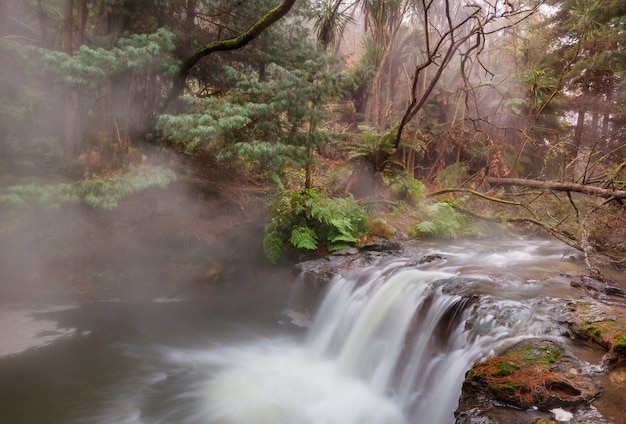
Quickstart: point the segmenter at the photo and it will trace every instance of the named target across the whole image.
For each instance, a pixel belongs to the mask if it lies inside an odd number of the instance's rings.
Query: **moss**
[[[544,365],[551,364],[558,360],[562,356],[563,352],[560,348],[556,346],[553,348],[536,348],[529,346],[522,346],[508,352],[505,355],[520,362],[525,365],[534,364],[539,364]]]
[[[552,420],[548,418],[540,418],[536,420],[531,424],[556,424],[555,421]]]
[[[618,353],[622,354],[626,354],[626,337],[625,337],[621,335],[617,335],[615,338],[616,342],[614,346],[614,350]]]
[[[578,325],[574,326],[573,330],[577,335],[610,351],[621,355],[626,354],[626,313],[623,308],[619,308],[615,306],[595,307],[589,303],[581,302],[576,302],[572,304],[573,310],[580,320]]]
[[[511,396],[515,396],[519,394],[524,394],[531,393],[531,388],[526,384],[522,382],[512,382],[507,384],[495,384],[490,387],[490,391],[497,396],[502,398],[506,398]]]
[[[558,384],[567,385],[562,376],[552,371],[552,367],[564,354],[562,348],[551,340],[541,342],[523,342],[513,347],[499,356],[475,365],[466,375],[464,386],[464,390],[479,391],[485,390],[500,401],[520,407],[525,408],[538,402],[546,397],[546,387],[551,384],[555,386]]]

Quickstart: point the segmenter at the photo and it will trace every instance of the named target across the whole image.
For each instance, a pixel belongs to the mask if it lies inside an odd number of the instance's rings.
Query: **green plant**
[[[385,239],[389,239],[393,237],[396,233],[396,229],[389,225],[386,220],[381,217],[373,217],[369,222],[369,236],[379,237]]]
[[[368,167],[372,172],[381,173],[384,175],[391,175],[398,170],[403,169],[403,164],[401,158],[394,154],[395,150],[393,142],[392,132],[388,132],[382,135],[371,132],[360,133],[357,141],[346,143],[347,155],[348,159],[355,162],[360,163]]]
[[[429,205],[426,210],[427,219],[420,222],[414,227],[418,235],[427,235],[433,237],[452,238],[456,238],[462,226],[462,215],[455,211],[453,207],[448,202],[440,202]]]
[[[307,189],[303,191],[292,191],[280,190],[276,196],[270,201],[270,220],[266,226],[263,244],[265,254],[271,262],[276,263],[284,256],[290,246],[300,250],[316,250],[323,246],[330,251],[336,251],[357,243],[357,238],[367,233],[368,228],[367,215],[363,208],[351,197],[341,198],[330,198],[314,189]]]
[[[404,201],[411,205],[416,205],[420,199],[424,197],[425,186],[421,181],[407,174],[406,175],[398,174],[391,179],[389,186],[393,194],[395,199]]]

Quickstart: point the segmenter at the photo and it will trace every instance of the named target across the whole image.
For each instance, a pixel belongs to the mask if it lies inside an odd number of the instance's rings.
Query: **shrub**
[[[315,250],[325,247],[329,251],[336,251],[345,248],[358,242],[357,238],[367,233],[368,228],[366,211],[350,196],[343,198],[330,198],[314,189],[307,189],[303,191],[289,191],[281,190],[270,202],[270,220],[266,226],[263,243],[265,255],[273,263],[277,263],[285,254],[290,246],[302,251]]]

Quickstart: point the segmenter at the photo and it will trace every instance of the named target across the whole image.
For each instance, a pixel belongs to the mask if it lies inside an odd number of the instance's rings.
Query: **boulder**
[[[585,364],[569,353],[564,345],[552,339],[528,339],[514,345],[496,357],[474,365],[466,374],[459,406],[455,415],[458,423],[490,422],[492,418],[489,411],[504,407],[520,410],[538,411],[545,417],[549,417],[552,410],[564,407],[574,408],[586,405],[603,393],[603,388],[585,372]]]

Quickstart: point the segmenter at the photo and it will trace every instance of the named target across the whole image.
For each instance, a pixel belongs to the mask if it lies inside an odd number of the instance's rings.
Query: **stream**
[[[497,241],[461,241],[445,243],[414,243],[397,256],[372,255],[369,265],[344,271],[323,289],[311,289],[285,272],[175,297],[133,301],[112,300],[80,304],[0,304],[0,422],[16,424],[60,423],[197,424],[452,424],[465,372],[477,361],[485,360],[506,346],[532,336],[553,337],[586,354],[585,361],[600,361],[601,352],[581,348],[563,337],[548,317],[551,309],[585,294],[570,286],[571,276],[583,270],[583,264],[559,241],[505,239]],[[626,422],[625,381],[600,376],[607,393],[594,404],[607,420],[620,424]]]

